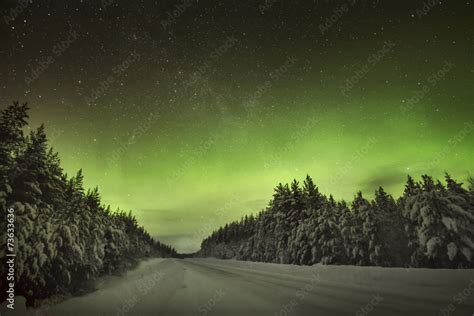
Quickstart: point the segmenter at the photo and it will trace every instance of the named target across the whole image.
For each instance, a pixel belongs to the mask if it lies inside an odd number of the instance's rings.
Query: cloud
[[[202,214],[187,211],[184,209],[141,209],[137,211],[147,217],[153,216],[151,217],[155,220],[162,223],[177,222],[184,217],[188,220],[199,220],[201,215]]]
[[[380,186],[386,189],[398,186],[406,181],[407,173],[398,171],[381,171],[376,174],[372,174],[364,181],[360,183],[361,190],[368,193],[372,193]]]
[[[204,238],[214,230],[231,221],[239,220],[242,215],[247,214],[257,214],[264,206],[268,204],[268,200],[262,199],[258,199],[242,201],[238,198],[230,198],[217,201],[207,201],[191,206],[183,206],[175,208],[163,209],[141,209],[137,212],[140,222],[144,223],[148,231],[159,241],[168,244],[172,246],[180,252],[188,253],[199,250],[201,242],[201,237]]]
[[[180,253],[192,253],[200,249],[200,242],[195,241],[190,234],[176,234],[174,235],[160,235],[154,236],[155,240],[159,240],[161,242],[172,246]]]

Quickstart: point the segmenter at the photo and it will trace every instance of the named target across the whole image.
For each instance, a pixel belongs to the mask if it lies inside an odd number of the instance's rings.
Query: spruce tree
[[[352,234],[353,244],[351,260],[354,264],[363,265],[369,265],[369,259],[368,248],[373,232],[373,227],[372,225],[373,221],[369,202],[363,197],[362,192],[359,191],[353,201],[351,207],[354,217],[354,222],[352,226]],[[370,225],[366,224],[367,221]]]
[[[450,185],[454,190],[439,189],[435,187],[431,177],[423,176],[423,192],[408,199],[405,205],[405,211],[415,230],[410,236],[415,247],[412,257],[412,266],[424,266],[436,268],[445,267],[472,266],[473,242],[474,238],[471,227],[474,223],[474,216],[469,210],[470,206],[467,195],[459,194],[457,186]]]
[[[275,189],[274,197],[267,208],[261,212],[252,220],[244,218],[219,229],[203,242],[200,254],[228,258],[258,261],[301,264],[313,264],[317,263],[389,266],[404,266],[445,268],[472,267],[473,237],[472,229],[474,214],[473,193],[462,188],[462,184],[447,176],[447,187],[426,174],[421,184],[408,177],[403,196],[396,202],[382,187],[376,190],[374,200],[370,202],[364,198],[361,192],[356,195],[349,209],[344,201],[336,202],[332,196],[327,199],[321,195],[319,201],[321,206],[317,211],[305,213],[298,210],[308,207],[308,188],[313,187],[308,177],[302,190],[294,180],[291,186],[279,184]],[[303,195],[303,205],[297,203]]]
[[[110,212],[110,208],[102,205],[97,188],[84,194],[82,170],[74,177],[69,179],[60,166],[58,154],[48,147],[45,127],[42,125],[27,136],[21,132],[27,123],[27,104],[14,103],[0,114],[0,191],[1,217],[5,218],[5,211],[9,206],[15,209],[17,247],[16,252],[16,294],[25,296],[29,305],[33,305],[35,299],[43,299],[56,294],[81,293],[97,277],[104,273],[109,273],[131,266],[130,258],[139,258],[153,250],[154,254],[167,255],[176,255],[176,251],[170,247],[154,242],[133,216]],[[1,231],[0,249],[5,249],[5,232]],[[0,268],[0,278],[5,279],[5,266]],[[0,283],[1,296],[5,293],[5,283]]]
[[[318,188],[314,183],[312,179],[309,175],[307,175],[304,181],[303,186],[303,192],[305,203],[306,210],[310,210],[312,211],[317,210],[322,206],[323,198]]]

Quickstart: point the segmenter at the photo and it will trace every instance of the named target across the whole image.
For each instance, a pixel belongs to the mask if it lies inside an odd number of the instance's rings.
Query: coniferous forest
[[[375,191],[375,198],[370,202],[359,191],[350,205],[343,201],[336,201],[332,195],[328,197],[320,193],[310,176],[306,177],[302,186],[295,180],[290,185],[281,183],[275,188],[273,197],[266,209],[255,216],[245,216],[240,220],[221,227],[202,242],[199,256],[303,265],[322,264],[400,267],[452,268],[473,268],[474,236],[474,183],[471,177],[468,190],[446,173],[444,184],[427,175],[422,176],[421,183],[409,176],[402,196],[396,200],[381,187]]]
[[[424,174],[418,182],[409,176],[402,197],[395,199],[380,187],[371,202],[359,192],[350,204],[322,194],[309,175],[301,185],[295,180],[290,184],[278,184],[267,208],[256,215],[246,216],[215,231],[202,242],[201,248],[194,256],[304,265],[320,263],[327,264],[396,267],[455,268],[473,268],[474,236],[474,182],[471,177],[467,188],[446,173],[444,184]],[[26,135],[28,104],[14,103],[0,114],[0,198],[2,222],[6,220],[8,208],[15,211],[16,265],[17,295],[26,296],[28,304],[56,295],[78,294],[91,289],[96,278],[103,275],[118,273],[130,268],[139,260],[146,257],[183,257],[172,248],[155,240],[140,226],[132,214],[119,210],[112,212],[109,207],[102,204],[97,188],[84,190],[82,170],[71,178],[63,172],[58,155],[48,145],[44,125]],[[5,257],[7,232],[2,230],[0,256]],[[7,273],[7,265],[2,265],[0,272],[3,279]],[[1,282],[1,291],[4,296],[7,284]]]
[[[474,176],[473,1],[288,0],[214,1],[199,0],[79,1],[2,0],[0,8],[0,315],[89,316],[266,316],[474,316]]]
[[[16,255],[15,260],[16,294],[27,297],[27,303],[54,295],[76,294],[88,289],[98,276],[120,272],[133,266],[138,259],[150,256],[170,257],[177,255],[174,249],[155,240],[139,225],[133,214],[118,210],[112,213],[109,206],[102,205],[97,188],[85,191],[83,185],[83,175],[80,169],[75,176],[70,177],[62,171],[58,155],[48,146],[44,125],[25,136],[23,132],[28,123],[28,104],[15,103],[1,112],[0,123],[0,198],[2,227],[6,227],[6,210],[13,207],[15,216]],[[7,231],[2,228],[0,242],[0,257],[5,258]],[[6,265],[2,264],[0,269],[2,297],[6,292]]]

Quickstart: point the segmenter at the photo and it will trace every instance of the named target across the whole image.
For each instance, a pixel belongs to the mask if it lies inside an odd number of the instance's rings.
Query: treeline
[[[100,275],[118,272],[130,267],[140,258],[148,256],[158,256],[167,257],[177,255],[174,249],[155,240],[138,224],[134,216],[122,211],[111,212],[110,207],[102,204],[97,188],[85,192],[83,186],[83,176],[81,170],[74,176],[69,178],[62,170],[58,156],[47,144],[47,140],[43,126],[25,136],[23,131],[27,124],[27,105],[15,103],[1,112],[0,123],[0,192],[1,220],[0,257],[5,259],[6,243],[6,210],[13,208],[15,217],[15,283],[16,295],[25,296],[29,305],[36,299],[42,299],[54,295],[77,293],[89,287],[92,281]],[[2,301],[5,300],[7,267],[3,262],[0,269]]]
[[[335,201],[333,197],[321,194],[311,178],[307,176],[302,186],[295,180],[289,185],[278,184],[267,208],[255,216],[251,215],[220,228],[203,241],[198,256],[205,256],[267,262],[306,265],[311,265],[316,263],[350,265],[396,267],[461,268],[473,268],[474,236],[474,180],[470,178],[470,186],[468,190],[446,174],[446,185],[427,175],[422,176],[421,182],[415,182],[409,175],[403,196],[396,200],[381,187],[376,191],[374,200],[369,201],[359,192],[350,205],[343,201]]]

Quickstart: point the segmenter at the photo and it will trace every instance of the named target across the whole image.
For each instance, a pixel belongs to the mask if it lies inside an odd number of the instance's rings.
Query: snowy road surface
[[[474,314],[474,270],[389,269],[385,268],[317,265],[312,267],[243,262],[232,260],[202,259],[151,259],[141,263],[139,267],[121,277],[107,277],[99,280],[96,291],[80,297],[71,298],[59,304],[26,311],[27,315],[200,315],[273,315],[277,316],[298,315],[365,315],[418,315],[463,315],[470,316]],[[17,307],[16,314],[24,315],[25,311]],[[13,314],[4,312],[2,307],[2,315]]]

